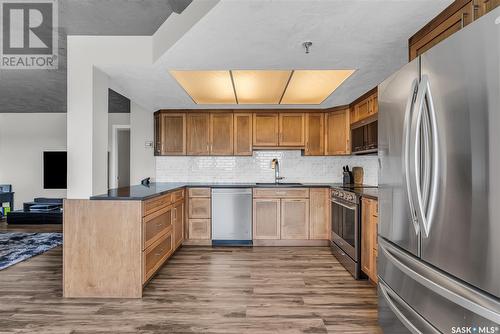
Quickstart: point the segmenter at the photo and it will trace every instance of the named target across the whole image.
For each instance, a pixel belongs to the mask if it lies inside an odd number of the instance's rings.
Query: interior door
[[[394,243],[415,255],[418,255],[419,235],[419,228],[412,202],[411,194],[409,190],[408,167],[407,163],[409,156],[406,151],[409,143],[409,129],[411,117],[419,75],[419,64],[417,59],[406,65],[400,70],[380,84],[378,88],[379,95],[378,99],[379,109],[378,122],[379,126],[378,139],[379,160],[380,164],[379,185],[379,235]]]
[[[423,208],[422,259],[431,264],[495,296],[500,298],[500,285],[498,281],[500,274],[500,243],[498,239],[500,232],[500,179],[497,174],[500,169],[500,100],[499,96],[500,86],[500,25],[494,22],[500,14],[500,7],[428,51],[421,56],[423,94],[421,103],[417,100],[417,109],[422,108],[423,115],[430,114],[431,128],[434,114],[436,130],[430,137],[431,156],[429,164],[438,167],[436,171],[430,170],[430,185],[435,178],[437,187],[422,188]],[[416,179],[425,174],[425,165],[420,174],[415,175]]]

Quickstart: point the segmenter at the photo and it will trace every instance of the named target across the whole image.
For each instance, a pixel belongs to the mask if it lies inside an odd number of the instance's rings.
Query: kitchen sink
[[[301,186],[304,184],[300,183],[256,183],[257,186],[275,187],[288,187]]]

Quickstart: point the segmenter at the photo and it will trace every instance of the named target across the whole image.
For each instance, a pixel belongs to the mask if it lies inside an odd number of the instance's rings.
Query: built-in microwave
[[[351,149],[353,154],[364,154],[377,153],[378,149],[378,119],[376,114],[370,117],[352,124],[351,127],[351,137],[352,147]]]

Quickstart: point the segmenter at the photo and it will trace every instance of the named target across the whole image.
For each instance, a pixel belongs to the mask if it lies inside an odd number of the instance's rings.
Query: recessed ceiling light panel
[[[329,96],[350,76],[356,71],[352,70],[295,70],[282,99],[281,104],[320,104]]]
[[[186,71],[172,70],[170,73],[197,104],[237,104],[229,71]]]
[[[281,98],[291,75],[292,71],[286,70],[232,70],[232,74],[236,93],[239,104],[279,104]]]

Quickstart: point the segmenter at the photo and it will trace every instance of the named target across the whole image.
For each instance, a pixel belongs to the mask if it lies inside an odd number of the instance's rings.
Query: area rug
[[[0,270],[1,270],[20,262],[32,257],[43,253],[62,244],[62,233],[33,233],[11,232],[6,232],[4,233],[0,233]]]

